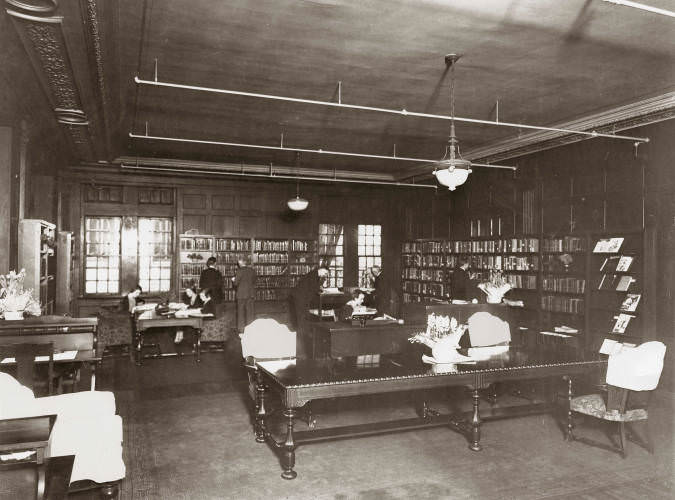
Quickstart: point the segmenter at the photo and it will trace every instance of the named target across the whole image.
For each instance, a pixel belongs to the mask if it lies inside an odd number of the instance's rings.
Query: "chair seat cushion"
[[[644,420],[648,418],[648,414],[646,409],[636,409],[628,410],[624,413],[621,413],[617,410],[607,410],[604,398],[601,394],[592,394],[575,397],[570,401],[570,409],[573,411],[605,420],[614,421],[631,421]]]

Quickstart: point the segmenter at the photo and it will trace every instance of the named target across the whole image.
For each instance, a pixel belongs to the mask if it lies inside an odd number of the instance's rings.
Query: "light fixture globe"
[[[448,187],[450,191],[454,191],[457,186],[464,184],[471,172],[470,168],[462,166],[457,166],[453,167],[451,166],[446,169],[435,170],[434,174],[439,183]]]
[[[297,197],[291,198],[287,201],[288,208],[293,211],[298,212],[304,211],[309,206],[309,201],[297,195],[295,196]]]

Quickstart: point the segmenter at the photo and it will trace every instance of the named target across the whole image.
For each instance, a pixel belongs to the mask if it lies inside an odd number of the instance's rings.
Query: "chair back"
[[[509,343],[511,340],[511,336],[509,323],[490,313],[484,311],[472,314],[468,319],[468,327],[470,342],[472,347],[491,346]]]
[[[52,396],[53,392],[54,369],[53,366],[53,343],[42,343],[36,344],[22,343],[20,344],[12,344],[0,345],[0,360],[7,358],[14,358],[16,363],[16,379],[20,384],[33,390],[35,383],[34,379],[35,361],[36,356],[48,356],[48,394]]]
[[[243,358],[253,357],[259,360],[264,359],[268,359],[291,358],[296,356],[296,332],[290,331],[287,326],[269,318],[260,318],[255,320],[245,327],[244,332],[241,336],[242,352]]]
[[[639,347],[622,349],[619,353],[609,357],[606,379],[607,384],[634,391],[646,391],[653,390],[657,387],[663,367],[666,347],[662,342],[652,341],[641,344]]]

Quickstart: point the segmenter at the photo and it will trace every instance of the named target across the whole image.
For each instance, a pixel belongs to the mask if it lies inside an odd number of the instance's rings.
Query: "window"
[[[330,274],[327,286],[332,287],[342,287],[344,274],[344,255],[343,251],[344,247],[344,226],[337,224],[319,224],[319,261],[328,267]]]
[[[358,224],[358,254],[360,286],[370,286],[373,284],[366,281],[369,281],[367,270],[375,265],[382,266],[381,237],[381,225],[366,225]]]
[[[172,244],[172,220],[168,218],[138,218],[138,271],[139,283],[144,292],[168,292],[171,286]]]
[[[121,217],[86,217],[85,222],[85,293],[91,294],[98,293],[110,293],[115,294],[120,293],[119,281],[121,229]]]

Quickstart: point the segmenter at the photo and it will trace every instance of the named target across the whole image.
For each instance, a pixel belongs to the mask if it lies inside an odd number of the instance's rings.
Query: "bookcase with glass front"
[[[53,314],[55,305],[56,295],[55,225],[45,221],[34,219],[22,219],[19,224],[18,236],[19,240],[18,250],[19,268],[25,269],[24,288],[32,289],[34,298],[38,299],[43,314]]]
[[[591,284],[589,324],[593,337],[604,337],[608,336],[621,342],[638,343],[643,334],[643,318],[640,313],[643,299],[642,294],[642,233],[624,233],[622,234],[604,234],[592,239],[591,264]]]

